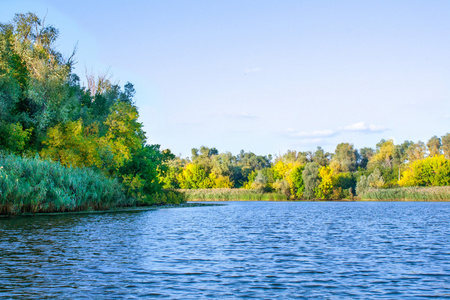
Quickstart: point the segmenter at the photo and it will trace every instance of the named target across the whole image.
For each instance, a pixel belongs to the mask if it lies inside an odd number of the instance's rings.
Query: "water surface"
[[[245,298],[265,299],[316,298],[344,299],[349,298],[395,299],[404,298],[450,297],[450,203],[439,202],[228,202],[223,206],[177,208],[149,211],[78,215],[64,215],[0,219],[0,297],[17,298],[101,299],[155,297],[182,299],[218,298],[222,299]]]

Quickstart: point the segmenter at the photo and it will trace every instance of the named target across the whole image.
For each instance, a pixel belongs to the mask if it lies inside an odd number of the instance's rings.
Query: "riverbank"
[[[176,190],[184,194],[186,201],[242,201],[332,201],[337,202],[360,201],[450,201],[450,185],[443,187],[411,187],[384,189],[371,189],[363,195],[354,197],[350,199],[341,199],[337,200],[323,199],[289,199],[286,195],[274,193],[262,193],[255,190],[239,189],[208,189],[186,190]]]
[[[183,195],[175,191],[163,190],[157,192],[145,198],[149,201],[141,202],[132,197],[127,196],[122,185],[118,179],[106,177],[101,173],[88,168],[71,168],[63,166],[57,162],[42,160],[38,157],[25,157],[0,154],[0,215],[17,215],[43,213],[58,213],[103,211],[115,209],[133,208],[138,206],[149,207],[160,205],[181,204],[186,202]]]
[[[442,186],[438,187],[405,187],[401,188],[381,189],[372,189],[362,195],[361,200],[364,201],[450,201],[450,186]]]
[[[184,194],[184,196],[187,201],[287,201],[288,199],[287,195],[276,193],[263,193],[259,191],[255,190],[242,189],[232,188],[219,188],[215,189],[180,189],[176,191]]]

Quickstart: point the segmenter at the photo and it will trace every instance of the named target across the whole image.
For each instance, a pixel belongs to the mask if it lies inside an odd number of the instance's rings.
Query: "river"
[[[0,297],[10,298],[107,299],[140,298],[198,299],[209,298],[227,299],[242,298],[269,299],[313,298],[342,299],[396,299],[403,298],[450,297],[450,202],[227,202],[222,206],[214,206],[162,209],[149,211],[5,218],[0,219]]]

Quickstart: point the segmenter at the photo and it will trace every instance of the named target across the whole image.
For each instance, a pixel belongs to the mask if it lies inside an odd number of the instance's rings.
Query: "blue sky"
[[[450,112],[450,1],[322,1],[318,0],[250,1],[170,1],[111,1],[0,0],[0,22],[10,22],[15,13],[31,11],[46,18],[46,22],[60,29],[59,49],[68,56],[78,42],[76,73],[84,78],[85,69],[110,73],[122,86],[128,81],[133,83],[137,91],[135,98],[149,143],[158,144],[184,157],[190,155],[190,149],[203,145],[236,154],[242,149],[263,155],[284,153],[287,149],[303,151],[313,150],[319,145],[331,153],[339,142],[351,142],[356,148],[372,147],[383,138],[393,138],[397,144],[409,140],[425,142],[434,135],[441,136],[449,132]]]

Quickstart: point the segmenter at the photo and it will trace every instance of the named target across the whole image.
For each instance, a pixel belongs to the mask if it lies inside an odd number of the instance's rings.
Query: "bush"
[[[134,200],[125,196],[121,185],[117,180],[108,178],[89,169],[78,169],[68,168],[54,162],[41,160],[37,158],[24,158],[17,156],[0,154],[0,214],[11,214],[49,212],[60,212],[90,210],[100,210],[118,207],[131,206],[135,204]]]

